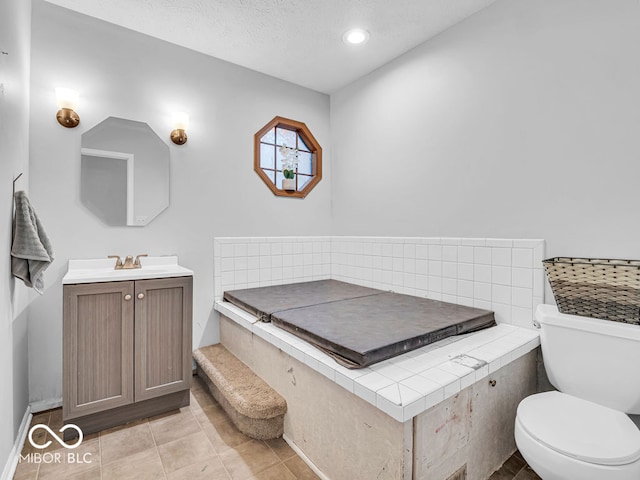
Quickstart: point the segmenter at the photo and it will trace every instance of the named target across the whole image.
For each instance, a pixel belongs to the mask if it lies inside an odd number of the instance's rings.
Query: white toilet
[[[541,393],[525,398],[518,407],[515,425],[515,440],[521,454],[535,472],[545,480],[640,480],[640,430],[625,413],[640,414],[640,326],[559,313],[556,306],[542,304],[537,307],[536,317],[540,332],[544,363],[550,381],[559,391]]]

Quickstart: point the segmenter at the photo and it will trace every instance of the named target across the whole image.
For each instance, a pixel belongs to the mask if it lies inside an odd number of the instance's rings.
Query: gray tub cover
[[[257,317],[264,322],[269,322],[273,313],[289,309],[309,306],[382,293],[383,291],[334,280],[320,280],[315,281],[229,291],[225,291],[223,295],[224,300],[228,301]]]
[[[243,297],[245,302],[252,296],[261,300],[260,305],[246,308],[239,303],[233,303],[254,314],[258,312],[267,313],[273,324],[302,338],[329,354],[339,363],[348,368],[361,368],[421,347],[450,336],[471,332],[495,325],[494,315],[491,311],[357,286],[342,282],[330,283],[320,283],[320,291],[305,298],[296,297],[291,289],[286,296],[282,287],[296,288],[300,292],[315,288],[319,282],[249,289],[250,295],[242,295],[240,291],[230,292],[234,298]],[[278,293],[271,301],[267,300],[271,289]]]

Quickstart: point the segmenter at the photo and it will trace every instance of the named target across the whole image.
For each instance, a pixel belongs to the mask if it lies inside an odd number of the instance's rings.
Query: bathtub
[[[229,302],[217,301],[214,308],[221,314],[221,343],[288,400],[288,410],[285,416],[284,438],[322,479],[445,479],[464,469],[467,479],[486,480],[515,450],[512,421],[519,401],[536,391],[536,353],[540,340],[536,331],[503,324],[476,332],[448,338],[364,368],[350,369],[340,365],[330,356],[298,337],[270,323],[266,323]]]
[[[372,237],[227,237],[214,239],[214,283],[215,309],[219,314],[221,343],[287,399],[284,438],[322,479],[416,479],[443,480],[456,479],[485,480],[516,450],[513,434],[516,409],[520,400],[536,391],[536,367],[540,339],[532,324],[534,307],[543,302],[544,275],[541,262],[544,257],[544,241],[521,239]],[[258,312],[250,313],[222,299],[224,291],[323,279],[334,279],[369,287],[495,311],[496,326],[440,340],[395,357],[357,369],[346,368],[312,344],[268,322],[260,321]]]

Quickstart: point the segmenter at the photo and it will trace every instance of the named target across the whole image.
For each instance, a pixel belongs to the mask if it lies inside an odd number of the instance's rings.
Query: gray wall
[[[19,0],[1,0],[0,5],[0,51],[8,54],[0,53],[0,225],[0,274],[2,278],[0,284],[0,475],[4,468],[15,441],[17,432],[28,405],[27,307],[29,296],[27,289],[10,275],[11,226],[13,206],[12,191],[12,180],[20,173],[24,173],[16,184],[18,189],[27,190],[29,175],[28,157],[29,153],[29,91],[30,23],[31,5],[29,1]]]
[[[640,224],[638,220],[640,164],[640,63],[634,59],[640,58],[640,3],[636,0],[502,0],[351,85],[331,96],[333,234],[538,238],[547,239],[547,255],[598,256],[640,258]]]
[[[219,329],[213,306],[213,240],[214,236],[255,235],[325,235],[330,229],[330,192],[329,97],[192,51],[36,0],[33,7],[31,134],[32,199],[53,243],[57,258],[45,277],[46,291],[30,308],[30,397],[33,403],[61,399],[62,281],[69,259],[101,258],[111,254],[178,254],[181,264],[194,270],[194,347],[218,341]],[[110,115],[148,123],[171,148],[170,207],[146,227],[107,227],[80,203],[80,145],[82,133]],[[275,197],[253,170],[253,135],[277,114],[305,122],[323,147],[325,155],[324,179],[304,200]],[[75,129],[64,129],[56,123],[55,86],[75,87],[80,93],[80,125]],[[169,138],[172,111],[187,111],[190,115],[189,141],[185,146],[175,146]]]

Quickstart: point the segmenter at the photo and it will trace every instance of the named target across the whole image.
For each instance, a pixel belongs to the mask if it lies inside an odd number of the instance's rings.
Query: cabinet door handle
[[[139,293],[137,296],[138,299],[143,299],[145,297],[144,293]]]
[[[127,294],[124,296],[124,300],[128,301],[131,300],[132,296],[130,294]]]

